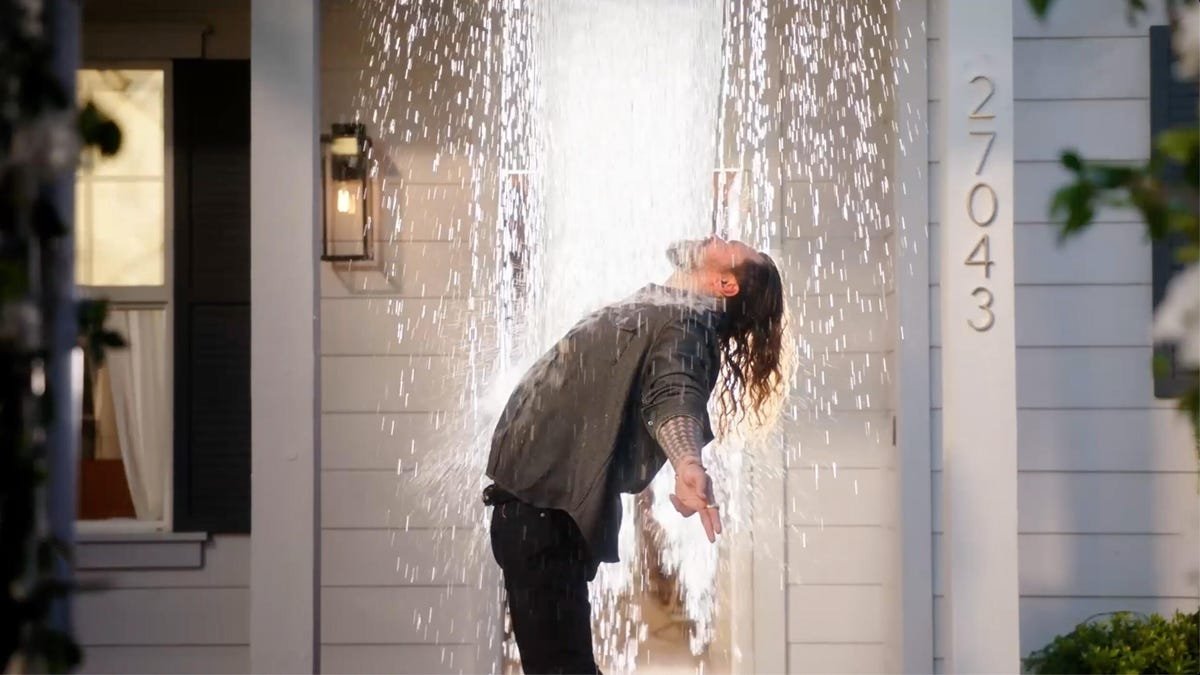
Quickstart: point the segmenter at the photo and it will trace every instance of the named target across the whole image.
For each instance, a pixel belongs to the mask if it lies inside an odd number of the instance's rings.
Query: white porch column
[[[893,153],[894,179],[901,188],[892,191],[896,223],[893,253],[897,309],[893,337],[896,354],[894,369],[895,456],[891,467],[896,477],[897,528],[893,606],[889,619],[884,667],[886,672],[923,673],[933,672],[933,605],[931,523],[931,421],[929,256],[928,115],[927,0],[903,0],[891,9],[894,57],[905,66],[896,70],[896,96],[892,112],[898,131]]]
[[[945,613],[941,620],[947,627],[946,672],[1019,672],[1016,425],[1013,227],[1013,126],[1012,2],[989,0],[958,0],[940,3],[941,45],[945,92],[936,136],[940,139],[943,184],[940,229],[943,437],[943,500]]]
[[[250,620],[250,671],[257,673],[313,673],[319,668],[319,579],[319,452],[318,270],[319,142],[318,0],[253,0],[251,66],[251,151],[252,473],[252,525]]]

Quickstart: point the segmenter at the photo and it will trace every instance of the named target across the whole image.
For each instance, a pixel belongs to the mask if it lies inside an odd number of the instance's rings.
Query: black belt
[[[488,506],[494,506],[517,500],[519,499],[515,495],[495,484],[493,484],[484,488],[482,495],[483,503]]]

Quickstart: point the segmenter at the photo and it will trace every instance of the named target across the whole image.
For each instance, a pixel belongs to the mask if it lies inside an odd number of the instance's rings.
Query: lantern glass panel
[[[363,152],[363,141],[355,136],[333,136],[325,145],[323,178],[324,182],[324,255],[325,259],[360,260],[370,259],[370,189]]]

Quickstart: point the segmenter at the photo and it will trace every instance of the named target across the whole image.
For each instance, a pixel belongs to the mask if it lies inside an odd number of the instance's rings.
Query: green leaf
[[[1200,129],[1194,128],[1176,128],[1159,133],[1155,140],[1155,146],[1161,153],[1171,160],[1183,164],[1200,154]]]
[[[120,147],[122,139],[122,135],[120,129],[116,123],[98,108],[89,100],[79,112],[78,123],[81,140],[85,147],[97,147],[102,155],[109,156],[116,154]]]
[[[122,335],[106,328],[105,324],[108,313],[108,304],[105,299],[79,301],[77,306],[78,338],[79,344],[83,346],[89,358],[97,365],[104,363],[106,349],[127,347],[127,343]]]
[[[1035,15],[1040,19],[1044,19],[1054,0],[1029,0],[1029,4]]]

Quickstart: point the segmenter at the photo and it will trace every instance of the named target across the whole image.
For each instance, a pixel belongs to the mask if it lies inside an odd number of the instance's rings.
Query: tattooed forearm
[[[657,440],[674,468],[678,469],[681,463],[692,462],[699,464],[701,460],[701,450],[704,444],[701,423],[693,417],[687,416],[677,416],[669,419],[658,428]]]

